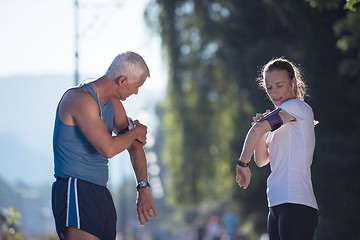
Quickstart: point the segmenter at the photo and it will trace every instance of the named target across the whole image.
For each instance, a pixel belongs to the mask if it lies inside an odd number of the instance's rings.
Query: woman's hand
[[[242,186],[245,190],[247,188],[250,182],[251,177],[251,173],[249,167],[242,167],[238,165],[237,164],[236,170],[237,174],[236,175],[236,181],[241,188]]]
[[[268,108],[265,113],[255,113],[257,114],[253,117],[253,121],[252,124],[253,125],[259,120],[266,115],[271,112]]]

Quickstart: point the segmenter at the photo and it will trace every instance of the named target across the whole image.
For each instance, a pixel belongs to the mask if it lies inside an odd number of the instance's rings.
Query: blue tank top
[[[58,106],[57,108],[55,122],[53,137],[54,169],[55,172],[54,177],[73,177],[88,181],[101,186],[107,186],[108,176],[108,159],[97,152],[94,147],[90,144],[81,132],[78,126],[74,126],[65,124],[61,121],[58,115]],[[99,106],[99,113],[106,125],[110,136],[112,133],[113,127],[114,107],[111,99],[104,105],[100,102],[93,88],[88,84],[82,85],[94,98]]]

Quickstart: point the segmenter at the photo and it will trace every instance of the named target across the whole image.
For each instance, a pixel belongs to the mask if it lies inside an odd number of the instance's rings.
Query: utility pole
[[[74,20],[75,40],[75,55],[74,53],[75,61],[75,67],[74,80],[76,86],[80,83],[79,80],[79,43],[80,39],[79,26],[80,19],[79,17],[80,7],[79,0],[74,0]],[[82,4],[81,8],[96,9],[115,8],[113,7],[118,8],[122,7],[121,0],[116,0],[118,1],[106,2],[102,1],[102,2],[96,4],[94,3],[86,5]]]
[[[78,0],[75,0],[74,20],[75,21],[74,25],[75,29],[75,74],[74,78],[75,82],[75,86],[77,86],[79,83],[79,5]]]

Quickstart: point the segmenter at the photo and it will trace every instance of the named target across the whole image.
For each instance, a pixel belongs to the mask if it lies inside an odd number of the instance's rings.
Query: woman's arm
[[[271,130],[271,128],[268,122],[264,121],[262,122],[258,122],[253,125],[250,129],[247,134],[239,160],[245,163],[249,163],[252,156],[255,150],[256,149],[261,138],[263,136],[269,131]]]
[[[246,136],[241,155],[240,156],[240,161],[247,163],[249,162],[252,156],[252,155],[257,147],[260,140],[261,139],[265,140],[264,135],[268,132],[272,130],[272,129],[268,121],[260,121],[262,122],[257,122],[252,126],[248,132],[247,136]],[[282,110],[278,113],[283,123],[284,124],[293,121],[297,120],[289,114],[286,111]],[[262,147],[267,147],[263,145],[262,145]]]
[[[264,134],[260,139],[256,147],[254,154],[254,160],[257,166],[260,167],[266,166],[269,162],[270,161],[269,156],[267,149],[266,140],[266,134]]]
[[[247,134],[239,160],[245,163],[249,163],[253,153],[258,146],[258,144],[261,139],[267,132],[272,130],[272,129],[268,121],[262,121],[260,122],[256,122],[250,129]],[[238,165],[236,169],[237,169],[236,181],[237,181],[240,187],[247,188],[250,182],[251,175],[250,171],[248,167],[242,167]],[[291,121],[295,121],[296,119],[285,111],[281,110],[278,114],[282,120],[283,124],[285,124]]]

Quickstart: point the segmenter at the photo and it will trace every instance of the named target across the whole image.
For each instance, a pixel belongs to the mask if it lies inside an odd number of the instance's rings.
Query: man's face
[[[127,78],[123,81],[123,85],[122,90],[120,94],[120,98],[123,102],[124,101],[130,96],[134,94],[137,95],[140,87],[143,85],[147,78],[147,76],[146,75],[142,75],[137,79],[131,79]]]

